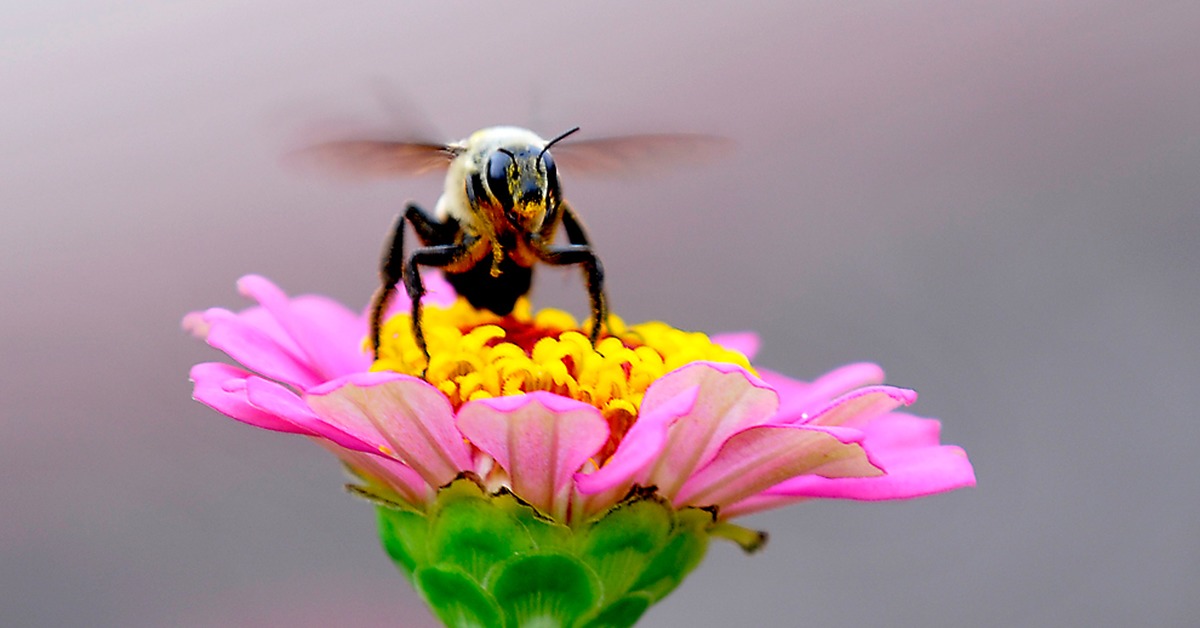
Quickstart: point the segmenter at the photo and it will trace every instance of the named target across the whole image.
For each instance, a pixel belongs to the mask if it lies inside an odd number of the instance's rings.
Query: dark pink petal
[[[862,387],[881,384],[884,379],[884,372],[879,366],[869,363],[856,363],[841,367],[824,375],[811,383],[795,380],[785,375],[759,368],[761,378],[776,390],[780,397],[780,410],[774,423],[803,423],[837,396]]]
[[[303,389],[318,385],[326,380],[301,353],[295,344],[261,308],[253,308],[237,315],[217,307],[203,313],[203,320],[208,324],[207,343],[225,353],[249,369],[272,379],[278,380]]]
[[[902,405],[910,405],[916,401],[918,395],[915,391],[888,386],[870,386],[861,388],[841,396],[808,418],[807,424],[813,425],[858,427],[864,425]]]
[[[273,317],[299,348],[311,368],[327,380],[351,373],[366,371],[372,360],[363,350],[362,344],[366,333],[366,324],[356,315],[336,302],[319,297],[310,296],[291,299],[280,289],[268,280],[258,275],[246,275],[238,281],[239,292],[261,304]]]
[[[668,430],[678,419],[691,411],[697,398],[698,387],[692,385],[669,399],[652,398],[642,404],[636,421],[623,438],[611,458],[598,470],[589,474],[577,473],[575,479],[577,489],[583,494],[593,494],[613,490],[626,493],[637,475],[646,469],[661,453],[667,441]]]
[[[806,426],[779,426],[770,425],[752,427],[732,436],[723,446],[715,459],[692,476],[673,500],[677,506],[691,505],[702,506],[731,504],[795,476],[814,473],[839,477],[864,477],[881,475],[881,471],[873,465],[862,448],[855,441],[863,436],[856,430],[810,428]]]
[[[250,376],[246,381],[246,391],[249,402],[256,407],[290,422],[306,432],[326,439],[343,448],[382,455],[378,448],[343,430],[320,419],[302,399],[289,389],[282,385],[256,376]]]
[[[777,395],[760,380],[736,365],[724,363],[695,362],[668,373],[648,387],[642,406],[653,408],[694,387],[699,390],[691,411],[678,419],[669,429],[667,443],[658,459],[637,479],[656,486],[665,497],[672,498],[692,474],[715,457],[719,449],[730,436],[748,427],[766,423],[775,412],[778,404]]]
[[[975,485],[974,471],[963,450],[957,446],[940,445],[940,425],[938,421],[892,412],[863,428],[864,436],[862,444],[872,458],[885,472],[884,476],[873,478],[828,478],[805,476],[785,481],[765,491],[766,496],[841,498],[872,501],[918,497]]]
[[[807,399],[809,398],[808,391],[812,388],[810,383],[788,377],[782,374],[760,367],[756,367],[756,371],[761,379],[776,392],[779,398],[780,404],[776,414],[772,419],[772,423],[783,424],[802,422],[806,411],[810,409]]]
[[[256,328],[263,334],[293,354],[300,355],[300,350],[287,333],[278,323],[271,314],[261,307],[254,306],[237,313],[232,312],[224,308],[215,307],[199,312],[192,312],[185,316],[182,327],[197,337],[206,340],[212,326],[230,320],[236,320]]]
[[[269,430],[312,435],[310,431],[267,411],[261,409],[250,403],[246,390],[246,379],[252,375],[244,370],[230,365],[219,363],[203,363],[193,366],[190,372],[190,378],[194,385],[193,398],[221,413],[248,424]]]
[[[453,411],[446,396],[422,379],[393,373],[360,373],[338,379],[313,389],[306,394],[305,401],[322,420],[356,437],[413,468],[431,486],[441,486],[449,482],[461,471],[471,468],[470,452],[454,424]]]
[[[733,332],[715,335],[711,337],[712,342],[728,349],[734,350],[743,354],[747,359],[752,361],[760,348],[760,338],[756,332]]]
[[[465,404],[460,410],[457,421],[460,430],[476,447],[490,455],[508,472],[514,494],[558,520],[565,520],[568,511],[572,476],[591,456],[595,455],[608,439],[609,431],[607,424],[597,409],[590,405],[546,392],[534,392],[523,395],[476,400]]]
[[[458,297],[452,286],[444,278],[441,272],[432,269],[422,271],[421,276],[426,292],[422,300],[423,304],[432,304],[447,307],[453,304]],[[411,310],[411,302],[401,285],[389,302],[388,307],[384,316],[384,320],[398,314],[409,315]],[[369,303],[362,316],[364,321],[369,314],[370,306]]]

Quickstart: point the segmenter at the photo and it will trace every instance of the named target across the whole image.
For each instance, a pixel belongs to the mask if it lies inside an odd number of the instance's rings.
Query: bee
[[[411,201],[396,219],[380,264],[381,286],[374,295],[370,311],[371,347],[378,357],[383,317],[401,282],[410,300],[413,335],[428,364],[429,354],[421,323],[421,299],[425,294],[420,268],[439,268],[452,287],[473,306],[505,317],[531,288],[534,267],[538,264],[581,267],[590,305],[590,341],[597,343],[608,314],[603,267],[576,212],[563,197],[557,165],[550,149],[579,130],[577,126],[547,141],[528,129],[500,125],[480,130],[461,141],[447,144],[369,140],[334,141],[311,147],[307,155],[356,175],[408,175],[447,167],[443,192],[431,214]],[[602,138],[566,144],[591,171],[625,172],[647,157],[697,154],[696,150],[724,143],[721,139],[699,135],[668,134]],[[406,251],[405,242],[408,224],[414,230],[419,246]],[[568,242],[554,243],[560,227]]]

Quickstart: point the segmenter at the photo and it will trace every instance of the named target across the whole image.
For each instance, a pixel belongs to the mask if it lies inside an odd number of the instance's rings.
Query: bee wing
[[[555,160],[570,173],[625,176],[655,173],[710,161],[731,151],[734,145],[734,141],[718,136],[701,134],[670,133],[604,137],[561,142],[552,149]]]
[[[355,179],[392,178],[419,175],[445,169],[460,149],[454,146],[430,143],[369,140],[341,140],[320,143],[298,151],[292,154],[293,161],[302,165],[310,165],[335,174]]]

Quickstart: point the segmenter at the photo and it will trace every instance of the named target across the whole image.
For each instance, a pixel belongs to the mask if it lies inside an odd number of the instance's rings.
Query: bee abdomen
[[[457,293],[467,299],[472,306],[478,309],[485,309],[501,316],[511,313],[517,300],[530,291],[532,278],[532,268],[518,264],[511,257],[505,256],[499,265],[500,274],[494,277],[491,272],[491,264],[485,263],[478,264],[461,273],[446,273],[446,277]]]

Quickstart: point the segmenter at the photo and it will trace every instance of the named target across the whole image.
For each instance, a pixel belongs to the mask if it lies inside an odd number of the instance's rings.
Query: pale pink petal
[[[918,395],[915,391],[888,386],[871,386],[861,388],[841,396],[808,418],[807,424],[814,425],[859,427],[867,424],[888,412],[902,405],[910,405],[916,401]]]
[[[217,363],[202,363],[193,366],[190,372],[190,378],[194,385],[193,398],[211,408],[247,424],[269,430],[310,435],[313,433],[270,412],[263,410],[250,403],[246,390],[246,379],[251,376],[249,372],[227,364]]]
[[[752,361],[756,355],[759,349],[761,344],[759,335],[754,332],[732,332],[712,336],[711,341],[725,348],[737,351],[743,354],[747,359]]]
[[[760,493],[721,508],[718,513],[718,519],[727,520],[781,507],[787,505],[807,501],[814,498],[804,496],[782,495]]]
[[[760,380],[736,365],[721,363],[696,362],[667,373],[648,388],[642,406],[655,407],[693,387],[699,388],[697,397],[690,412],[677,420],[669,429],[667,443],[658,459],[636,479],[644,485],[655,485],[664,496],[671,499],[691,474],[712,460],[723,443],[733,434],[751,426],[766,423],[775,412],[778,404],[776,393]]]
[[[691,386],[665,401],[660,397],[650,398],[642,404],[636,421],[626,434],[609,460],[598,470],[589,474],[579,473],[575,475],[576,488],[582,493],[592,494],[613,490],[626,493],[634,478],[659,456],[666,443],[669,429],[678,419],[691,411],[698,396],[698,387]]]
[[[420,504],[428,502],[432,497],[432,489],[416,471],[397,461],[378,455],[345,449],[335,446],[330,441],[317,441],[357,472],[369,476],[394,491],[408,504]]]
[[[692,505],[701,506],[730,504],[755,494],[784,480],[803,474],[816,474],[857,477],[877,476],[883,473],[871,463],[863,449],[855,441],[863,436],[856,430],[810,428],[806,426],[779,426],[770,425],[752,427],[732,436],[724,445],[714,460],[694,474],[680,490],[674,501],[677,506]]]
[[[361,373],[338,379],[309,391],[304,400],[322,419],[413,468],[431,486],[441,486],[449,482],[461,471],[471,468],[470,450],[455,427],[452,409],[446,396],[421,379],[393,373]]]
[[[885,472],[884,476],[873,478],[828,478],[804,476],[785,481],[765,491],[766,495],[855,499],[868,501],[918,497],[975,485],[974,471],[963,450],[957,446],[940,445],[940,425],[937,421],[893,412],[863,428],[864,436],[862,443],[873,459]]]
[[[312,368],[327,380],[351,373],[365,371],[371,365],[371,357],[363,351],[362,343],[366,332],[366,324],[356,315],[336,302],[319,297],[310,296],[291,299],[280,289],[268,280],[258,275],[246,275],[238,281],[239,292],[262,305],[294,341]]]
[[[780,408],[774,423],[803,423],[837,396],[865,386],[881,384],[884,379],[884,372],[879,366],[869,363],[856,363],[841,367],[824,375],[811,383],[799,381],[782,374],[758,368],[761,378],[775,389],[780,397]]]
[[[537,508],[559,520],[565,520],[568,511],[572,475],[605,444],[610,433],[607,424],[597,409],[590,405],[549,393],[535,392],[524,395],[483,399],[470,402],[462,407],[457,418],[459,430],[477,447],[492,456],[500,466],[508,472],[514,493]]]
[[[353,435],[349,434],[339,427],[326,423],[298,396],[283,385],[255,376],[250,376],[246,381],[246,391],[249,402],[256,407],[290,422],[306,432],[326,439],[343,448],[376,454],[382,454],[378,448]]]

